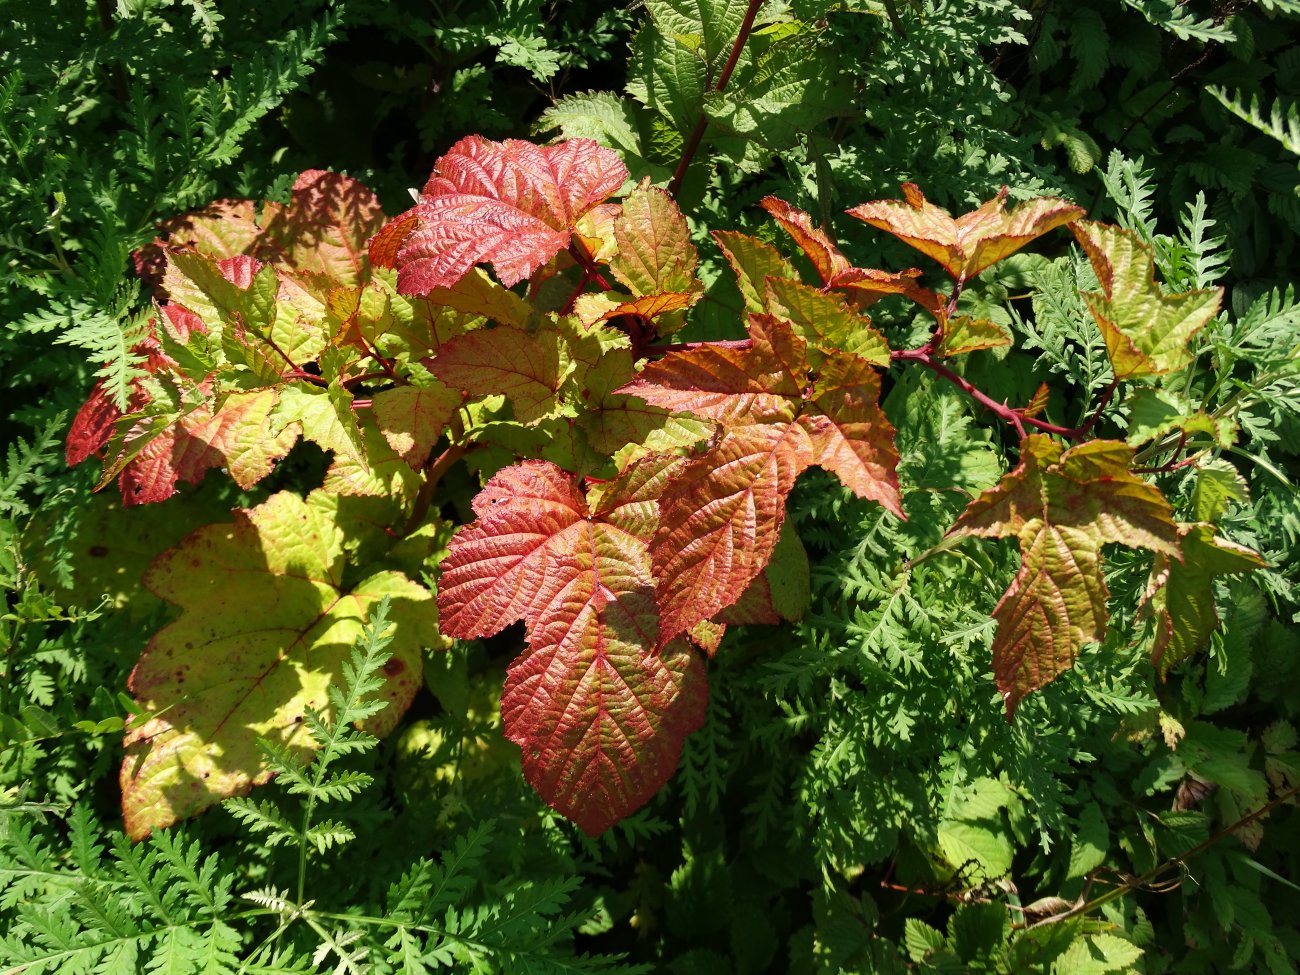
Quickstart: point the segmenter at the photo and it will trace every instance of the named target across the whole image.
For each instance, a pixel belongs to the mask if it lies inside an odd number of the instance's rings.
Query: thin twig
[[[765,0],[750,0],[749,4],[728,58],[717,80],[710,88],[711,92],[719,93],[725,90],[751,32],[758,12]],[[707,113],[702,109],[700,115],[688,139],[678,164],[667,189],[668,193],[675,197],[679,192],[689,166],[701,143],[709,122]]]

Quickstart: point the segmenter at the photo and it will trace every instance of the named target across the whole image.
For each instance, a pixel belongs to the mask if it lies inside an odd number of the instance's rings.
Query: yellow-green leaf
[[[235,523],[204,527],[158,559],[145,579],[151,591],[180,607],[180,617],[154,637],[131,675],[130,687],[143,712],[162,712],[127,731],[121,781],[127,833],[137,838],[268,780],[256,740],[260,738],[305,754],[312,746],[303,718],[306,708],[328,709],[327,688],[337,677],[373,606],[386,594],[393,600],[390,618],[397,626],[383,695],[390,705],[376,716],[369,730],[382,736],[395,725],[420,685],[421,648],[438,640],[429,592],[398,572],[378,572],[351,586],[344,586],[344,530],[327,508],[282,491],[254,509],[236,512]]]
[[[1154,279],[1155,264],[1150,247],[1131,231],[1091,221],[1079,221],[1071,228],[1090,259],[1104,292],[1083,295],[1104,337],[1116,377],[1126,379],[1163,374],[1180,369],[1192,362],[1191,338],[1218,313],[1223,293],[1221,288],[1189,291],[1183,294],[1167,295]]]

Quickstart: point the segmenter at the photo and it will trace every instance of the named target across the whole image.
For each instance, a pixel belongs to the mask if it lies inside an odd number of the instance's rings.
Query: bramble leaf
[[[684,738],[704,722],[707,687],[703,662],[683,639],[661,646],[648,542],[656,524],[655,499],[681,459],[671,458],[636,466],[592,497],[584,496],[575,479],[547,461],[528,461],[500,471],[472,501],[478,520],[455,533],[444,561],[438,596],[442,633],[464,639],[490,635],[522,618],[527,628],[528,649],[511,665],[501,703],[506,736],[522,747],[525,776],[542,798],[594,836],[645,803],[673,773]]]
[[[436,356],[424,361],[430,372],[449,387],[464,390],[473,398],[502,394],[512,401],[517,421],[528,424],[547,416],[556,406],[556,395],[572,364],[562,336],[553,328],[531,333],[506,326],[471,331],[444,344]]]
[[[638,186],[624,201],[622,211],[612,224],[617,250],[609,262],[611,273],[638,297],[672,293],[698,295],[703,289],[695,274],[698,258],[696,249],[691,240],[689,228],[676,203],[664,190],[649,185],[647,181]]]
[[[773,196],[767,196],[760,201],[760,205],[771,214],[808,257],[824,283],[829,286],[837,276],[850,269],[852,265],[822,229],[813,225],[809,214]]]
[[[984,319],[975,319],[968,316],[959,316],[949,319],[945,315],[941,319],[941,338],[938,351],[941,356],[950,357],[975,351],[1011,345],[1011,339],[1005,327]]]
[[[1172,561],[1165,555],[1158,553],[1152,571],[1149,598],[1156,615],[1156,632],[1151,651],[1152,662],[1163,680],[1173,667],[1204,647],[1219,623],[1215,607],[1213,580],[1215,576],[1249,571],[1266,566],[1262,556],[1250,549],[1216,536],[1214,526],[1206,522],[1180,526],[1182,562]]]
[[[890,351],[884,336],[872,327],[870,318],[851,308],[843,296],[832,292],[824,292],[800,282],[779,278],[769,278],[766,283],[768,311],[790,323],[797,335],[816,349],[827,351],[837,349],[851,353],[877,365],[889,367]]]
[[[1179,559],[1178,537],[1171,509],[1157,489],[1129,472],[1134,449],[1118,442],[1100,440],[1081,444],[1063,452],[1060,445],[1045,435],[1034,434],[1021,441],[1021,463],[996,485],[973,500],[950,531],[949,536],[1017,537],[1022,562],[1019,573],[992,613],[998,624],[992,650],[994,672],[1010,718],[1021,699],[1072,666],[1081,643],[1102,641],[1106,628],[1108,590],[1102,574],[1101,547],[1105,542],[1144,548]]]
[[[373,399],[373,414],[389,446],[411,465],[416,466],[422,463],[463,401],[461,394],[436,381],[426,386],[402,386],[377,393]]]
[[[690,412],[719,423],[724,435],[667,489],[661,501],[661,524],[651,549],[662,610],[660,642],[687,631],[736,601],[767,562],[779,537],[786,497],[799,473],[816,464],[836,474],[859,497],[874,499],[901,516],[893,430],[878,407],[879,376],[862,358],[834,351],[826,355],[815,383],[810,382],[807,346],[785,323],[771,316],[752,315],[750,344],[739,347],[706,346],[665,356],[619,390],[666,409]]]
[[[768,311],[767,300],[767,278],[798,280],[798,272],[772,245],[753,237],[733,231],[714,231],[712,235],[737,275],[737,285],[746,305],[746,311],[750,313],[760,313]]]
[[[395,725],[421,683],[421,647],[437,639],[427,591],[397,571],[372,574],[350,589],[344,588],[344,532],[327,507],[282,491],[252,510],[236,512],[235,523],[203,527],[156,561],[144,580],[154,593],[181,607],[181,616],[154,637],[131,675],[130,686],[143,711],[163,713],[128,729],[121,779],[126,830],[137,838],[268,780],[257,743],[259,737],[304,753],[312,744],[303,717],[306,708],[327,709],[327,687],[336,679],[375,604],[386,594],[393,599],[391,618],[397,625],[383,695],[390,704],[368,727],[381,736]]]
[[[1059,198],[1043,197],[1025,201],[1009,211],[1005,210],[1006,189],[977,209],[955,219],[945,210],[927,201],[916,184],[903,183],[905,201],[879,200],[862,204],[847,211],[851,215],[889,233],[938,262],[954,280],[965,282],[1050,230],[1078,220],[1086,211]]]
[[[391,221],[372,241],[371,260],[378,266],[397,266],[399,290],[405,294],[427,295],[436,288],[452,288],[476,263],[490,263],[506,287],[516,284],[566,247],[579,220],[616,191],[627,178],[627,171],[616,154],[590,140],[576,139],[546,147],[519,140],[495,142],[474,135],[461,140],[439,159],[416,207]]]
[[[1224,290],[1220,287],[1167,296],[1154,279],[1155,265],[1150,247],[1131,231],[1091,221],[1080,221],[1071,228],[1089,258],[1104,293],[1084,293],[1084,298],[1104,337],[1115,375],[1122,379],[1157,375],[1181,369],[1193,360],[1190,339],[1218,313]]]

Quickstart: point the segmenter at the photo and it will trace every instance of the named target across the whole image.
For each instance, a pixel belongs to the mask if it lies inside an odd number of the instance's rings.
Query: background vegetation
[[[1293,799],[1242,820],[1300,786],[1300,593],[1300,311],[1293,294],[1300,216],[1300,3],[1148,0],[913,0],[768,3],[748,58],[724,93],[639,10],[592,2],[85,3],[7,1],[0,13],[0,370],[6,405],[0,473],[0,722],[0,971],[420,971],[444,965],[508,971],[642,970],[720,973],[875,971],[1292,972],[1300,965],[1300,826]],[[519,634],[463,645],[428,660],[455,692],[423,693],[397,733],[377,745],[348,730],[382,655],[383,620],[363,642],[312,769],[282,768],[258,817],[236,804],[133,846],[119,836],[117,777],[128,670],[168,609],[138,583],[151,557],[246,497],[214,479],[156,511],[126,510],[90,491],[96,472],[63,465],[62,437],[97,373],[124,392],[149,307],[130,258],[163,220],[221,197],[283,198],[302,168],[344,170],[374,188],[392,214],[459,136],[594,136],[620,152],[634,175],[669,181],[703,110],[711,120],[678,198],[699,226],[746,229],[786,248],[756,203],[772,192],[822,218],[857,263],[901,268],[915,261],[841,212],[910,180],[957,213],[1009,186],[1014,197],[1060,193],[1152,240],[1171,288],[1225,286],[1229,307],[1211,328],[1192,393],[1240,428],[1212,460],[1223,498],[1208,500],[1184,471],[1161,482],[1183,513],[1218,504],[1221,533],[1264,554],[1270,569],[1220,581],[1222,627],[1204,652],[1159,684],[1145,660],[1151,625],[1137,610],[1150,563],[1123,549],[1108,562],[1116,616],[1109,638],[1006,723],[988,665],[989,609],[1015,564],[997,544],[911,566],[966,499],[934,488],[934,470],[975,490],[997,478],[1015,441],[952,390],[899,380],[884,399],[904,455],[905,525],[814,475],[798,484],[790,510],[813,561],[813,608],[799,625],[735,631],[712,664],[709,721],[688,742],[679,774],[649,806],[592,842],[540,803],[521,778],[516,750],[501,739],[495,697]],[[972,288],[964,301],[1016,331],[1022,350],[972,366],[983,389],[1022,403],[1047,381],[1052,416],[1074,424],[1111,377],[1077,290],[1091,286],[1087,262],[1062,244]],[[696,338],[738,334],[740,300],[715,246],[698,235],[709,293],[688,328]],[[477,486],[464,471],[450,486],[463,503]],[[318,462],[295,454],[282,484]]]

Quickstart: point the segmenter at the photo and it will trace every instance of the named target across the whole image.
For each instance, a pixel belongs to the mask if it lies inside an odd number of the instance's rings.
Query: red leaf
[[[505,285],[518,283],[567,246],[577,222],[619,188],[629,175],[616,154],[590,140],[578,139],[543,147],[519,140],[491,141],[475,135],[461,140],[439,160],[414,212],[419,224],[404,236],[396,257],[401,293],[424,295],[439,287],[451,287],[477,263],[490,262]],[[373,243],[377,260],[386,260],[402,231],[384,228]],[[410,212],[397,218],[400,228],[410,223]]]
[[[806,343],[794,335],[788,324],[770,316],[754,315],[750,318],[752,343],[744,347],[707,346],[669,355],[653,364],[620,390],[666,409],[691,412],[721,423],[724,432],[717,444],[669,487],[661,500],[661,523],[651,550],[662,608],[661,643],[687,631],[736,601],[769,560],[780,533],[786,497],[799,473],[815,463],[833,472],[859,496],[877,500],[902,517],[893,430],[878,406],[879,379],[867,362],[855,356],[833,350],[825,355],[816,384],[811,382]]]
[[[378,200],[368,188],[350,177],[322,170],[309,170],[298,175],[288,207],[268,206],[264,235],[296,270],[326,275],[345,287],[363,284],[369,275],[367,240],[383,226],[385,218]]]
[[[588,499],[572,476],[546,461],[528,461],[498,472],[472,502],[478,519],[452,537],[439,586],[440,631],[458,639],[487,636],[522,618],[527,628],[528,648],[510,667],[502,702],[505,734],[522,747],[525,776],[544,799],[594,836],[645,803],[673,773],[684,737],[702,724],[706,705],[706,676],[702,660],[680,639],[658,650],[658,620],[647,540],[654,527],[654,498],[681,461],[660,459],[635,468]]]

